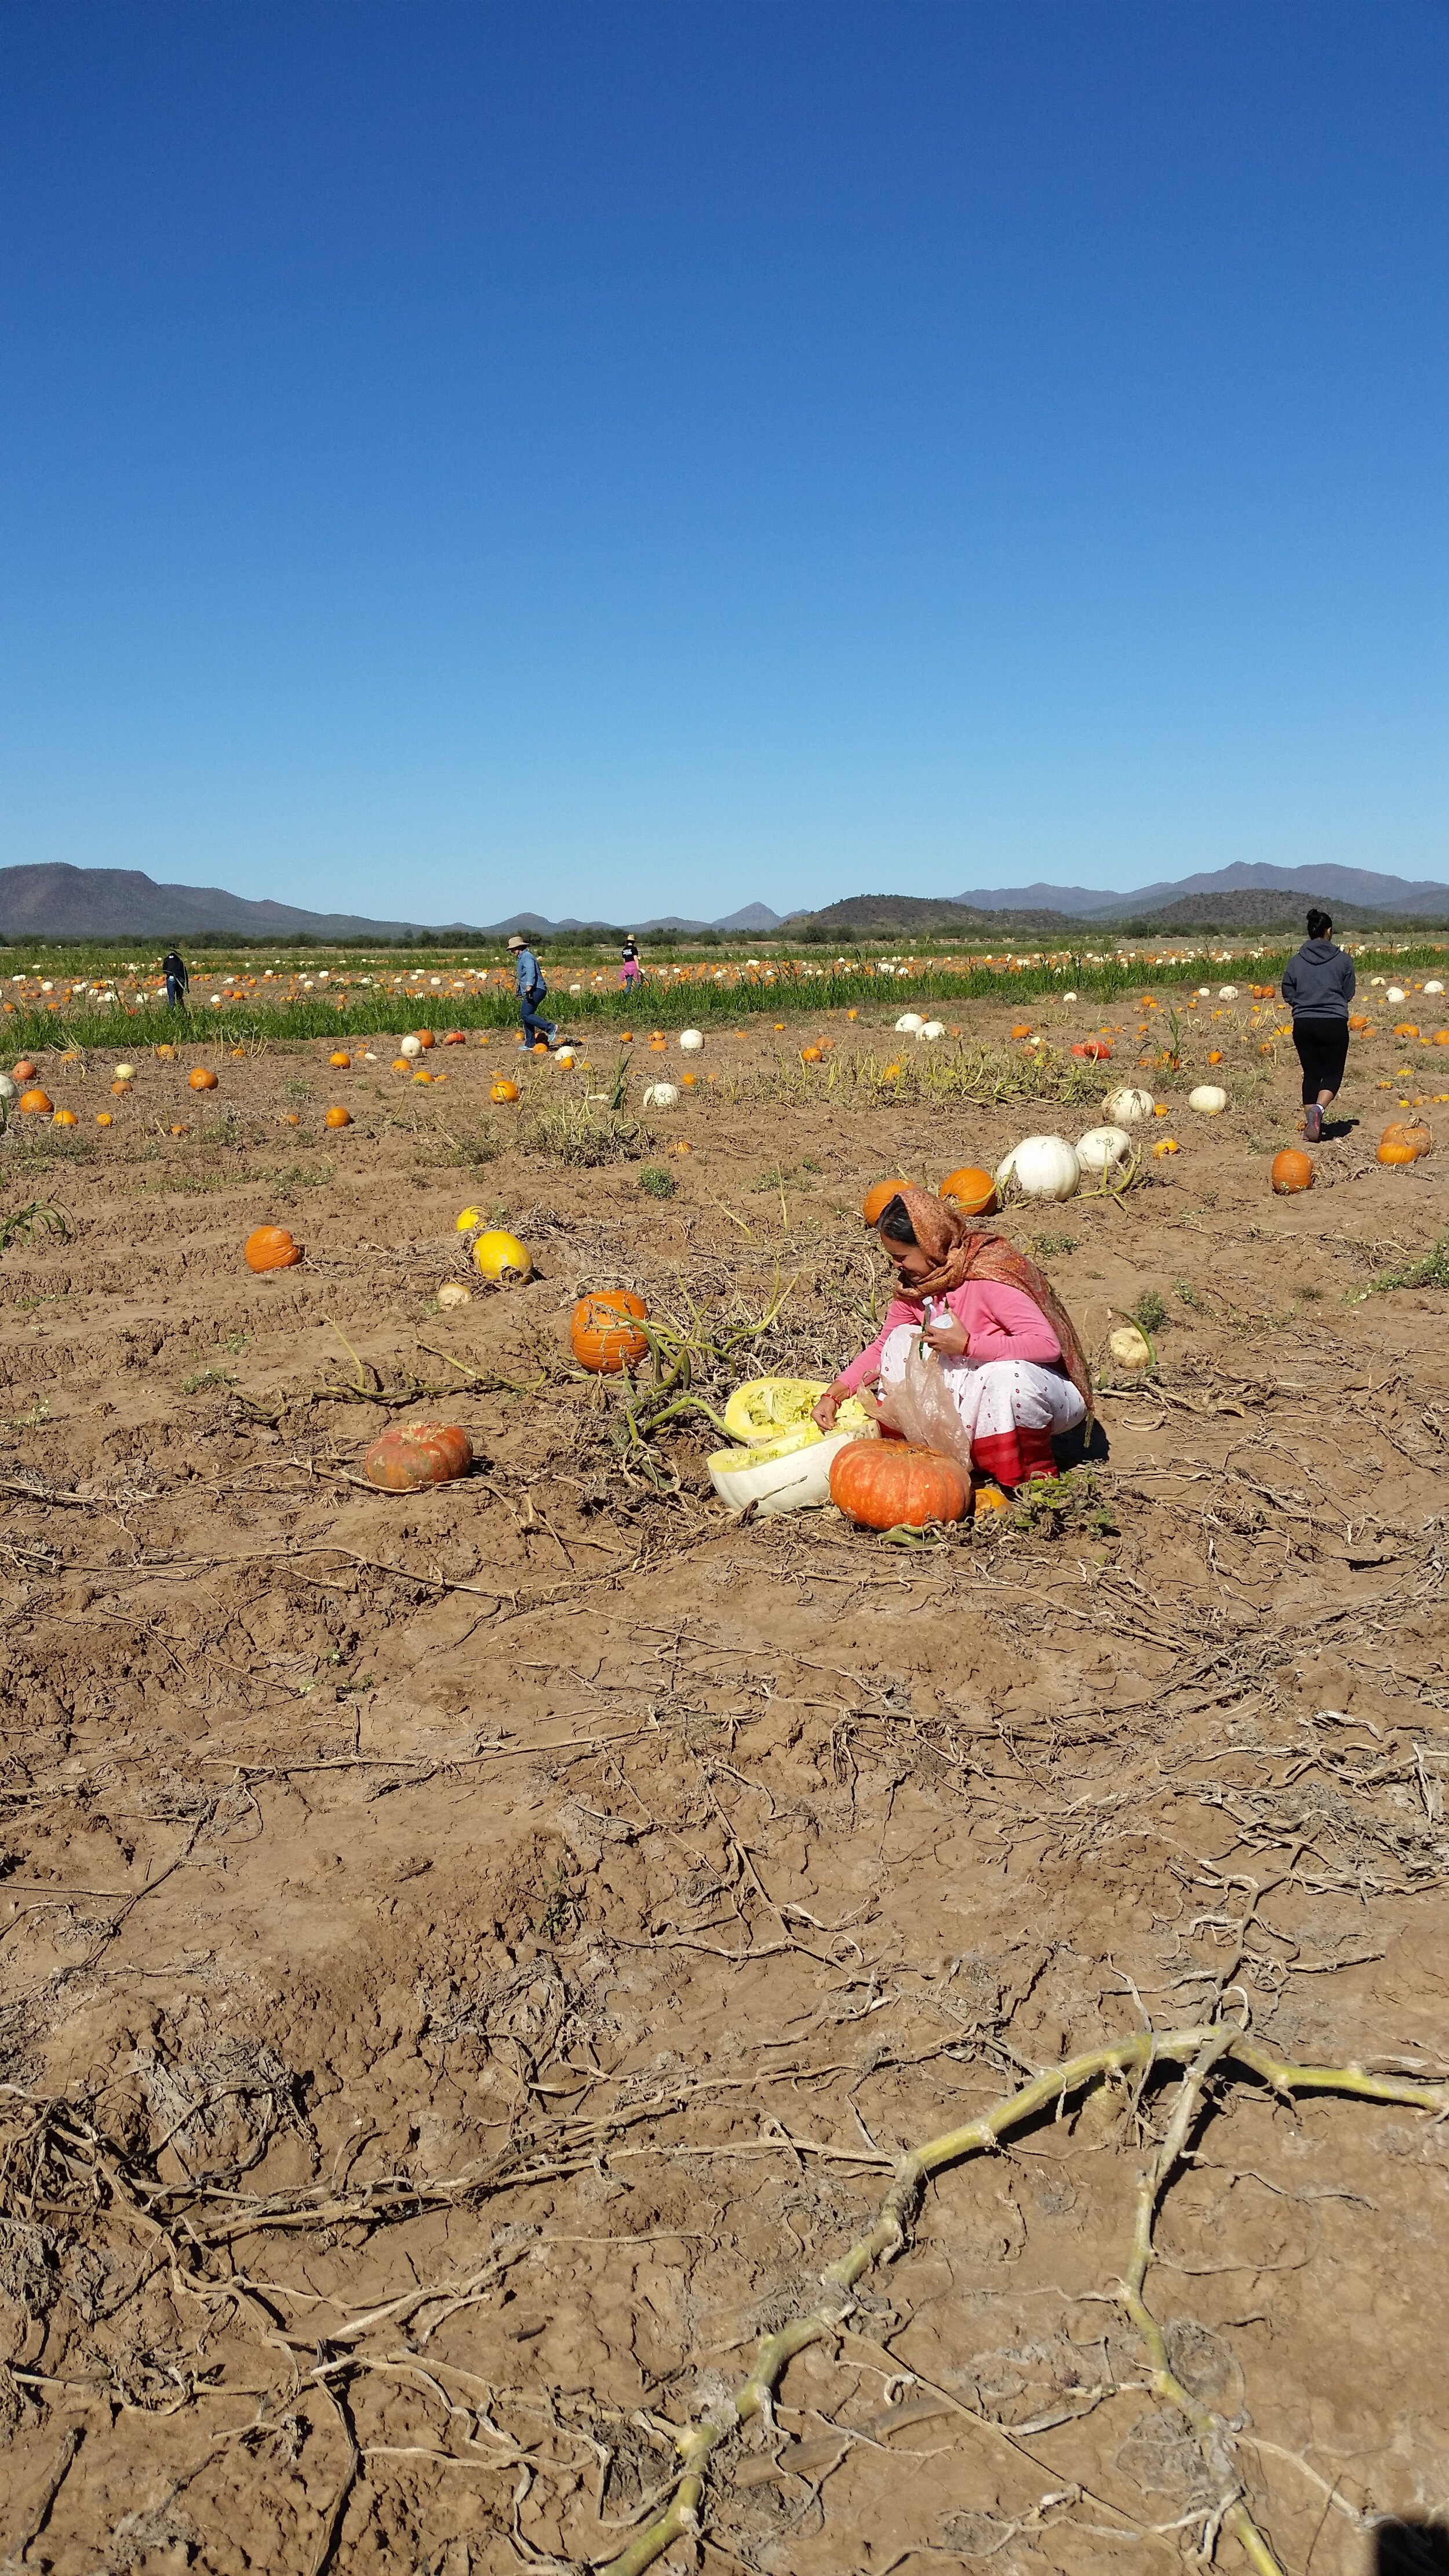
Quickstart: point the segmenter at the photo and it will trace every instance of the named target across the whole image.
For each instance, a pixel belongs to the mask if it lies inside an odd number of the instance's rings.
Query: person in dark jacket
[[[167,1003],[171,1007],[185,1007],[185,996],[189,982],[188,971],[178,950],[174,945],[162,960],[162,971],[165,981]]]
[[[1283,998],[1292,1007],[1294,1043],[1301,1063],[1305,1140],[1316,1142],[1322,1139],[1324,1114],[1341,1087],[1349,1043],[1348,1014],[1357,987],[1353,961],[1331,941],[1332,920],[1328,914],[1316,908],[1307,914],[1307,940],[1286,966],[1281,986]]]

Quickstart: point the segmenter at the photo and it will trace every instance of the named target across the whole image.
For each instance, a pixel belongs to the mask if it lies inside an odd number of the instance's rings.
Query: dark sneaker
[[[1316,1143],[1322,1140],[1323,1130],[1323,1111],[1321,1105],[1315,1104],[1306,1105],[1304,1115],[1304,1130],[1305,1140]]]

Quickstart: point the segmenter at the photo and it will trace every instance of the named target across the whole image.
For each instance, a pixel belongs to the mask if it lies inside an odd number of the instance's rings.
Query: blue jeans
[[[557,1024],[548,1022],[541,1018],[535,1005],[521,994],[519,1000],[520,1018],[526,1041],[531,1045],[541,1040],[546,1043],[556,1035]]]
[[[166,982],[166,998],[169,1007],[185,1007],[184,994],[184,987],[173,978],[168,978]]]

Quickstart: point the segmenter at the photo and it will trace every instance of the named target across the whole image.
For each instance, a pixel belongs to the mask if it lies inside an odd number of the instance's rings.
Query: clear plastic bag
[[[886,1388],[877,1386],[877,1408],[884,1422],[909,1440],[944,1453],[969,1468],[971,1461],[971,1439],[938,1359],[917,1333],[912,1339],[902,1380]]]

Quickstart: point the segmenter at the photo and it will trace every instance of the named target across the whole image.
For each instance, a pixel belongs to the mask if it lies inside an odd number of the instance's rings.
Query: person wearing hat
[[[509,937],[507,944],[513,955],[520,1018],[526,1045],[541,1042],[551,1047],[557,1038],[557,1024],[547,1022],[539,1016],[539,1008],[547,993],[547,985],[537,958],[521,936],[515,933]]]

